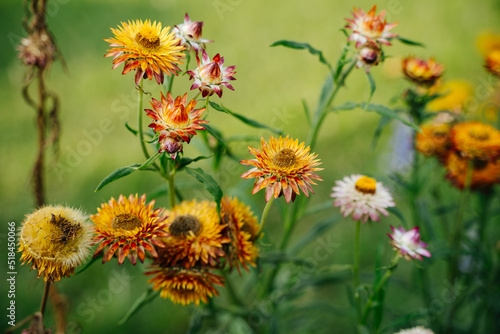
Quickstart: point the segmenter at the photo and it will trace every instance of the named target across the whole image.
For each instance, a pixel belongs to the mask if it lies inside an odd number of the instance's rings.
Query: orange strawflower
[[[218,266],[221,257],[226,256],[222,246],[231,241],[221,233],[226,226],[220,223],[219,216],[217,212],[215,202],[207,201],[185,201],[175,207],[168,213],[168,217],[166,223],[169,235],[160,239],[167,246],[159,252],[159,256],[154,262],[162,267],[175,266],[182,266],[186,268],[190,268],[200,264],[214,267]]]
[[[496,49],[491,51],[487,54],[485,61],[485,68],[492,74],[500,77],[500,49]]]
[[[416,138],[416,149],[423,154],[427,156],[435,156],[442,157],[448,152],[451,143],[449,137],[449,133],[451,125],[447,123],[441,123],[431,122],[425,124],[420,127],[421,131],[417,133]]]
[[[228,227],[224,230],[225,234],[231,241],[225,245],[227,260],[231,269],[236,267],[240,273],[240,264],[245,270],[249,270],[248,266],[256,266],[255,261],[258,256],[259,250],[255,243],[258,236],[259,225],[255,216],[249,207],[242,203],[236,198],[224,197],[221,203],[221,223]]]
[[[147,275],[155,275],[147,283],[153,283],[153,289],[160,292],[160,297],[170,299],[172,302],[184,305],[190,304],[194,302],[197,306],[200,302],[208,303],[208,298],[219,294],[213,285],[224,286],[222,277],[211,273],[204,269],[167,268],[156,266],[152,266],[150,271],[144,273]]]
[[[442,75],[444,71],[444,66],[436,62],[434,58],[431,58],[426,61],[412,56],[408,56],[402,60],[402,69],[404,74],[406,78],[420,86],[429,87],[433,85]]]
[[[101,204],[101,208],[97,209],[98,213],[89,217],[95,224],[94,230],[95,234],[94,239],[94,244],[99,244],[94,254],[94,258],[104,250],[103,263],[110,261],[113,256],[117,253],[118,263],[122,264],[127,256],[131,263],[135,266],[138,257],[141,262],[144,262],[146,250],[154,257],[157,257],[157,252],[154,246],[160,247],[164,247],[159,238],[167,236],[165,222],[165,218],[162,214],[163,209],[153,209],[154,204],[154,200],[146,204],[146,194],[140,197],[136,196],[131,195],[127,198],[121,194],[117,202],[113,197],[108,203]]]
[[[153,119],[152,123],[148,126],[159,133],[159,152],[165,152],[169,153],[172,159],[176,158],[178,152],[182,152],[183,148],[182,142],[189,143],[193,135],[196,135],[196,130],[206,130],[201,124],[206,124],[208,121],[201,119],[202,114],[207,108],[194,109],[197,103],[196,99],[187,103],[187,93],[182,96],[178,96],[174,101],[169,91],[166,98],[161,92],[161,101],[154,99],[150,102],[153,109],[145,109],[148,116]]]
[[[500,160],[491,161],[487,161],[475,159],[472,160],[463,158],[455,152],[451,152],[447,157],[445,165],[447,173],[447,178],[458,188],[463,189],[466,183],[468,168],[472,168],[469,186],[474,189],[489,187],[500,182]]]
[[[394,23],[388,24],[384,18],[385,16],[385,9],[376,16],[376,6],[373,6],[369,12],[365,14],[363,10],[354,8],[353,15],[354,19],[346,19],[346,21],[350,23],[344,27],[353,31],[348,40],[356,42],[356,48],[368,42],[374,42],[391,45],[389,40],[398,36],[398,35],[388,32],[399,23]]]
[[[451,129],[450,136],[455,148],[462,157],[470,159],[489,160],[497,159],[500,155],[500,131],[487,124],[475,121],[470,121],[457,124]]]
[[[307,197],[310,192],[314,193],[311,186],[316,184],[312,179],[323,181],[315,172],[323,169],[315,167],[320,164],[316,154],[310,154],[310,147],[306,147],[304,143],[299,144],[298,141],[288,137],[284,138],[279,138],[271,137],[268,144],[262,137],[260,150],[249,146],[250,153],[255,154],[255,159],[247,160],[243,160],[239,163],[254,167],[240,176],[245,179],[256,178],[252,194],[254,194],[260,190],[265,188],[265,198],[266,202],[270,200],[273,195],[275,199],[284,194],[287,203],[295,199],[295,196],[299,194],[299,187]]]
[[[132,70],[136,70],[135,79],[137,85],[144,76],[151,80],[154,77],[158,84],[162,84],[164,80],[164,74],[170,75],[173,74],[177,75],[180,70],[177,64],[182,64],[184,46],[180,45],[180,40],[175,37],[175,33],[170,31],[170,27],[162,28],[161,23],[148,21],[137,20],[129,23],[121,22],[121,26],[116,29],[111,28],[114,37],[105,40],[111,47],[105,57],[113,57],[113,70],[124,63],[124,68],[122,74],[126,74]]]

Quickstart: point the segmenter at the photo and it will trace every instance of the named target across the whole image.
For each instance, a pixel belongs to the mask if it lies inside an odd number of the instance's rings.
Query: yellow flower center
[[[376,190],[376,180],[372,178],[365,176],[361,176],[363,177],[359,178],[355,185],[356,190],[364,194],[375,194]]]
[[[169,228],[170,234],[177,237],[185,237],[189,235],[191,230],[196,236],[201,229],[201,225],[199,220],[195,217],[191,215],[182,215],[176,217],[172,223]]]
[[[160,40],[159,36],[149,31],[143,31],[142,33],[138,32],[135,37],[135,41],[140,45],[149,51],[153,51],[157,49],[160,45]]]
[[[112,227],[115,228],[119,229],[132,230],[140,226],[141,226],[142,222],[138,217],[133,214],[129,213],[122,213],[115,216],[112,221]]]
[[[53,213],[50,222],[50,223],[59,228],[55,235],[52,237],[51,241],[60,243],[64,245],[68,243],[69,241],[74,240],[77,236],[82,230],[82,226],[77,223],[73,223],[60,215],[56,217]]]
[[[484,129],[472,129],[469,131],[469,135],[473,138],[480,141],[485,141],[489,139],[489,132]]]
[[[288,148],[285,148],[280,151],[273,156],[272,162],[277,166],[281,168],[291,167],[292,166],[296,164],[297,160],[296,154],[293,150]]]

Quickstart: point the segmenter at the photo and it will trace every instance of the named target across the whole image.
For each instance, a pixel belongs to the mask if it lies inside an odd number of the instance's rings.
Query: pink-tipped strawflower
[[[203,97],[210,96],[216,93],[220,98],[222,95],[222,86],[225,86],[229,89],[234,90],[233,86],[227,81],[236,80],[233,76],[236,72],[235,71],[236,66],[232,66],[224,67],[224,58],[217,54],[216,54],[211,61],[204,49],[202,52],[202,58],[201,62],[197,54],[197,60],[198,66],[195,70],[185,72],[190,75],[190,79],[194,79],[194,82],[190,89],[193,90],[198,88],[201,92]]]
[[[386,208],[396,206],[388,189],[383,186],[382,182],[378,182],[374,179],[369,177],[355,174],[356,175],[347,176],[340,180],[336,181],[336,186],[332,188],[333,192],[330,197],[335,198],[333,205],[340,208],[341,213],[346,217],[352,214],[352,218],[356,221],[360,220],[364,223],[370,219],[373,221],[380,221],[380,213],[385,216],[389,216]]]
[[[213,41],[202,38],[202,34],[203,22],[192,22],[188,14],[186,12],[183,24],[175,25],[173,31],[175,33],[175,37],[180,40],[179,44],[185,47],[189,51],[193,50],[196,52],[198,52],[206,47],[205,43],[212,43]]]
[[[409,262],[412,258],[414,259],[423,260],[422,256],[431,257],[431,254],[426,248],[428,245],[420,240],[419,227],[415,227],[407,231],[403,227],[395,228],[392,225],[391,227],[393,234],[388,233],[388,236],[392,239],[390,243],[394,248],[403,257]]]
[[[397,23],[388,24],[384,18],[385,16],[385,10],[378,15],[376,15],[376,7],[375,5],[366,15],[363,10],[354,8],[353,15],[354,19],[346,19],[346,21],[350,23],[344,27],[353,31],[348,40],[356,42],[356,47],[359,47],[370,41],[372,42],[376,42],[387,45],[391,45],[389,39],[399,36],[388,31],[397,25]]]

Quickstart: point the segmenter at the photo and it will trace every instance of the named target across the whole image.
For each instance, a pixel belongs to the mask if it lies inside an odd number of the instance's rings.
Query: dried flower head
[[[332,188],[333,192],[331,196],[334,200],[333,205],[340,208],[341,213],[346,217],[352,214],[352,218],[356,221],[360,220],[364,223],[370,219],[374,221],[380,221],[380,213],[385,216],[389,216],[386,208],[395,206],[393,199],[387,188],[383,186],[382,182],[377,182],[375,179],[365,176],[355,174],[353,175],[344,177],[343,180],[336,181],[336,186]]]
[[[127,198],[120,194],[118,201],[112,198],[106,203],[101,204],[101,208],[97,209],[98,213],[89,217],[94,223],[95,236],[93,240],[95,244],[99,244],[94,254],[94,258],[99,255],[104,249],[103,263],[110,261],[116,253],[119,262],[117,263],[122,264],[127,256],[133,265],[135,265],[138,257],[141,262],[144,262],[146,250],[154,257],[157,257],[157,251],[154,246],[161,247],[165,247],[158,238],[167,236],[165,222],[165,218],[162,214],[163,209],[153,209],[155,201],[147,203],[145,194],[140,197],[137,195],[131,195]]]
[[[18,57],[22,60],[24,64],[29,66],[33,65],[39,68],[49,67],[54,60],[55,59],[56,49],[51,37],[47,31],[43,30],[36,30],[27,37],[21,39],[21,44],[16,47],[19,52]]]
[[[54,282],[60,281],[62,277],[69,277],[74,273],[74,269],[80,265],[89,254],[92,234],[86,216],[79,210],[74,209],[62,206],[46,206],[25,217],[19,236],[19,250],[22,254],[20,259],[24,262],[31,263],[31,269],[37,269],[39,278],[43,276],[44,281]]]
[[[491,51],[496,49],[500,49],[500,34],[495,33],[490,31],[484,31],[478,36],[477,41],[477,46],[482,55],[485,56]]]
[[[231,241],[225,245],[227,260],[231,269],[236,267],[240,273],[240,264],[245,270],[249,270],[248,266],[256,266],[255,261],[258,256],[259,250],[255,243],[258,236],[259,225],[255,216],[249,207],[242,203],[236,198],[224,197],[221,203],[221,223],[228,227],[224,230],[226,235]]]
[[[450,152],[445,160],[446,176],[449,181],[459,189],[464,189],[467,182],[467,176],[470,172],[470,177],[469,184],[470,188],[475,189],[489,188],[493,185],[500,183],[500,160],[488,161],[477,159],[472,159],[472,160],[461,157],[457,152]],[[468,171],[468,167],[473,170]]]
[[[426,249],[427,244],[421,241],[420,242],[420,238],[419,227],[415,227],[407,231],[403,227],[395,228],[392,225],[391,227],[393,234],[388,233],[388,235],[391,239],[390,243],[394,248],[402,256],[409,262],[412,258],[422,260],[422,256],[431,257],[431,253]]]
[[[159,141],[160,147],[159,152],[165,152],[169,153],[172,159],[176,158],[178,152],[182,152],[183,147],[182,142],[189,143],[193,135],[196,135],[196,130],[206,130],[201,124],[206,124],[208,121],[201,119],[202,114],[207,108],[194,109],[197,103],[196,99],[187,103],[187,93],[182,96],[178,96],[175,101],[169,91],[166,98],[161,92],[161,101],[154,99],[150,102],[154,110],[148,109],[145,110],[148,116],[153,119],[152,123],[148,126],[159,133]]]
[[[392,45],[389,40],[398,36],[398,35],[388,32],[399,23],[388,24],[384,18],[385,16],[385,10],[378,15],[376,15],[376,6],[373,6],[369,12],[365,14],[363,10],[354,8],[353,15],[354,19],[346,19],[346,21],[350,23],[344,27],[353,31],[348,40],[356,42],[356,48],[368,42],[376,42],[388,45]]]
[[[427,329],[421,326],[411,328],[402,330],[394,334],[434,334],[433,330]]]
[[[487,54],[485,61],[485,68],[492,74],[496,76],[500,77],[500,49],[496,49],[491,51]]]
[[[222,232],[226,226],[221,224],[214,202],[193,200],[183,202],[172,209],[166,222],[169,235],[160,240],[167,246],[159,252],[159,256],[154,262],[162,267],[175,266],[182,266],[186,268],[191,268],[198,264],[207,265],[214,267],[218,265],[220,258],[225,256],[223,248],[224,244],[231,241],[222,234]]]
[[[311,154],[309,145],[306,147],[304,142],[299,144],[298,141],[288,137],[284,138],[280,136],[280,138],[270,137],[269,144],[261,137],[261,149],[249,147],[250,153],[254,155],[255,159],[247,160],[243,160],[239,163],[254,167],[240,176],[245,179],[256,178],[252,194],[254,194],[260,190],[265,188],[265,199],[267,203],[272,197],[277,198],[283,194],[287,203],[294,200],[296,195],[300,195],[299,187],[308,198],[310,192],[314,193],[311,186],[316,184],[312,179],[323,181],[315,172],[323,169],[315,167],[321,164],[316,154]]]
[[[160,297],[170,299],[173,303],[187,305],[194,302],[197,306],[200,302],[208,303],[208,298],[219,294],[213,285],[224,286],[222,277],[211,273],[204,269],[165,268],[153,265],[149,271],[144,274],[149,275],[155,275],[147,283],[153,283],[153,290],[160,291]]]
[[[214,42],[203,38],[202,39],[202,34],[203,22],[192,22],[190,19],[188,14],[186,12],[183,24],[175,25],[173,31],[176,37],[180,40],[179,44],[182,45],[189,51],[193,50],[197,52],[206,47],[205,43],[210,43]]]
[[[441,77],[444,71],[444,66],[436,62],[434,58],[430,58],[427,60],[423,60],[419,58],[412,56],[408,56],[402,60],[402,69],[404,74],[406,78],[420,86],[429,87],[435,84],[437,80]]]
[[[135,81],[137,85],[144,76],[151,80],[154,77],[158,84],[162,84],[164,80],[164,74],[170,75],[173,74],[177,75],[180,70],[177,64],[182,64],[182,60],[184,47],[179,44],[179,39],[175,39],[175,33],[170,31],[170,27],[162,28],[161,23],[148,21],[137,20],[129,23],[122,22],[118,29],[111,29],[115,37],[104,40],[112,47],[104,57],[113,57],[113,69],[117,68],[120,64],[125,63],[122,75],[126,74],[132,70],[136,70]]]
[[[455,150],[457,150],[461,156],[471,159],[489,160],[493,160],[500,157],[500,131],[491,126],[491,125],[475,121],[469,121],[456,124],[451,130],[450,137],[454,145]]]
[[[190,75],[190,79],[194,79],[194,82],[190,89],[193,90],[198,88],[201,92],[203,97],[214,95],[214,91],[220,98],[222,95],[222,86],[225,86],[229,89],[234,90],[233,86],[227,81],[236,80],[232,75],[236,74],[235,69],[236,66],[232,66],[224,67],[224,57],[222,57],[218,54],[215,55],[211,61],[206,52],[202,48],[202,58],[201,63],[198,55],[196,55],[198,67],[192,71],[185,72]]]

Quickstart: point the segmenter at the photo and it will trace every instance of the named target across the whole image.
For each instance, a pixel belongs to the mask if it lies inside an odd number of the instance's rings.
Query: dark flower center
[[[172,223],[169,228],[170,234],[177,237],[185,237],[191,233],[188,232],[192,231],[196,236],[201,229],[201,225],[199,220],[195,217],[191,215],[182,215],[176,217]]]
[[[56,217],[53,213],[51,218],[50,223],[58,227],[59,227],[59,233],[51,239],[55,242],[58,242],[63,244],[67,244],[71,240],[75,239],[82,229],[82,227],[79,223],[74,223],[65,218],[60,215]]]
[[[156,50],[160,45],[160,40],[159,36],[144,36],[139,32],[135,35],[135,40],[138,44],[151,51]]]
[[[279,167],[283,168],[290,167],[296,164],[297,160],[297,158],[294,151],[293,150],[288,148],[285,148],[280,151],[273,156],[272,162]]]
[[[142,222],[138,217],[133,214],[129,213],[122,213],[115,216],[112,221],[112,227],[115,228],[119,229],[132,230],[140,226],[141,226]]]

